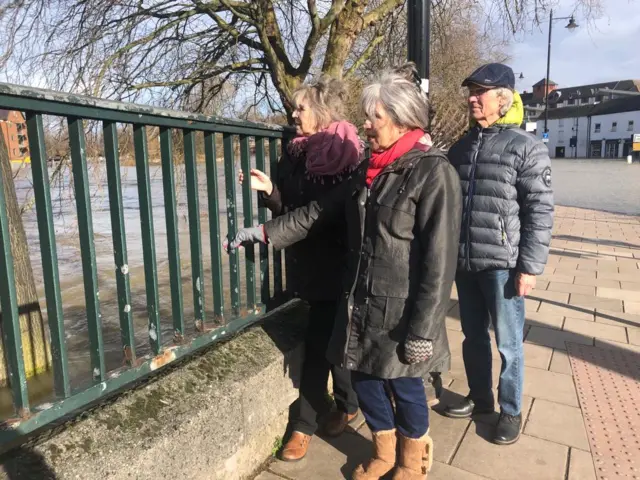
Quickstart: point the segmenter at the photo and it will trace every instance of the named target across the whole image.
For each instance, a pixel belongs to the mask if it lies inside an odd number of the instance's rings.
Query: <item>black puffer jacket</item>
[[[288,247],[285,258],[287,278],[287,285],[293,295],[311,301],[336,300],[341,293],[340,282],[343,275],[347,248],[346,243],[346,227],[344,218],[337,218],[319,234]],[[277,177],[273,180],[273,190],[269,196],[261,192],[258,198],[261,203],[278,216],[307,204],[324,196],[343,182],[349,175],[339,176],[309,177],[306,167],[306,157],[303,150],[296,155],[289,154],[286,148],[278,164]]]
[[[277,250],[322,232],[326,223],[338,218],[346,219],[349,251],[341,300],[327,356],[331,363],[383,378],[416,377],[448,369],[450,361],[445,319],[455,272],[461,210],[460,180],[442,152],[432,149],[426,152],[415,149],[400,158],[377,176],[369,190],[364,183],[366,164],[362,165],[358,175],[323,199],[267,222],[265,228],[269,241]],[[432,340],[434,345],[434,356],[427,362],[409,365],[404,360],[403,344],[409,332],[419,337]]]
[[[476,272],[489,269],[516,268],[519,272],[538,275],[542,273],[547,260],[552,233],[554,205],[551,184],[551,164],[546,146],[533,136],[514,125],[506,124],[483,128],[475,126],[449,150],[448,157],[460,176],[464,198],[464,207],[460,240],[458,268],[465,271]]]

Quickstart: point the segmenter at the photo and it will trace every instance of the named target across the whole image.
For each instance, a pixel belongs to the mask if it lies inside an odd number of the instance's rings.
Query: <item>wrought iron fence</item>
[[[227,262],[227,254],[221,251],[222,234],[220,217],[225,215],[229,235],[235,235],[238,222],[236,152],[234,146],[238,142],[241,168],[246,172],[253,166],[264,171],[268,165],[271,176],[275,175],[279,147],[292,136],[293,130],[272,125],[237,121],[5,84],[0,84],[0,108],[25,112],[40,249],[53,377],[53,399],[45,404],[31,405],[26,378],[12,255],[4,188],[0,188],[0,293],[4,349],[14,414],[4,419],[0,431],[0,450],[5,450],[31,433],[137,381],[151,372],[212,343],[234,334],[257,320],[264,313],[267,300],[283,292],[282,257],[261,245],[257,264],[253,248],[245,251],[245,302],[241,301],[240,255],[236,250],[228,255],[229,279],[223,279],[223,263]],[[74,389],[70,380],[58,259],[43,116],[51,115],[66,119],[85,297],[91,381],[82,388]],[[87,121],[100,125],[103,144],[103,163],[106,170],[121,344],[124,366],[110,371],[105,364],[104,344],[87,162],[85,131]],[[140,217],[149,353],[140,356],[136,350],[123,204],[118,134],[118,125],[132,125],[135,166]],[[163,339],[160,322],[158,277],[149,167],[148,127],[158,127],[167,245],[173,339]],[[185,319],[184,310],[172,138],[177,130],[182,132],[187,204],[194,318]],[[211,260],[212,299],[205,298],[196,144],[197,132],[203,134],[209,229]],[[249,182],[242,184],[242,211],[245,227],[254,223],[254,207]],[[217,150],[220,144],[223,150],[226,215],[219,206]],[[205,319],[205,303],[213,301],[213,318]],[[258,207],[257,222],[267,221],[267,211]],[[230,297],[230,308],[225,310],[225,296]]]

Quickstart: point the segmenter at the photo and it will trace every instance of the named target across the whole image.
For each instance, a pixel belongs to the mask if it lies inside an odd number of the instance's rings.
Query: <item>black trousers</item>
[[[349,370],[332,365],[326,358],[326,352],[333,329],[337,308],[337,301],[310,301],[309,319],[305,342],[305,350],[299,394],[298,407],[291,421],[293,430],[312,436],[318,428],[318,417],[328,412],[331,406],[327,399],[327,384],[330,371],[333,379],[334,399],[338,410],[350,414],[356,413],[358,409],[357,397],[351,383],[351,374]]]

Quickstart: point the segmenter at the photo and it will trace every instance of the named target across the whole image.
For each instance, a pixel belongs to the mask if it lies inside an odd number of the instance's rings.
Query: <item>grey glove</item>
[[[412,364],[424,362],[430,359],[433,354],[433,344],[431,340],[421,338],[409,333],[405,341],[404,346],[405,352],[404,354],[406,363]]]
[[[228,252],[241,246],[249,246],[259,242],[267,244],[267,240],[263,224],[256,227],[248,227],[240,229],[232,241],[225,239],[223,243],[223,248]]]

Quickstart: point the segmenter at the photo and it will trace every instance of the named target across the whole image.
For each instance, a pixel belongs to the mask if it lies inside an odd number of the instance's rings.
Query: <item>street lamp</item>
[[[547,66],[545,84],[545,108],[544,129],[544,133],[548,133],[548,107],[549,87],[550,65],[551,44],[553,20],[569,20],[569,23],[564,27],[572,31],[579,26],[576,23],[573,15],[569,17],[553,17],[553,11],[551,8],[549,20],[548,43]]]
[[[408,60],[415,62],[421,81],[421,87],[428,95],[429,89],[429,79],[430,73],[429,69],[430,57],[430,8],[431,0],[409,0],[407,5],[408,23]]]
[[[523,74],[523,72],[514,72],[514,75],[519,75],[518,78],[520,80],[521,80],[525,78]]]

